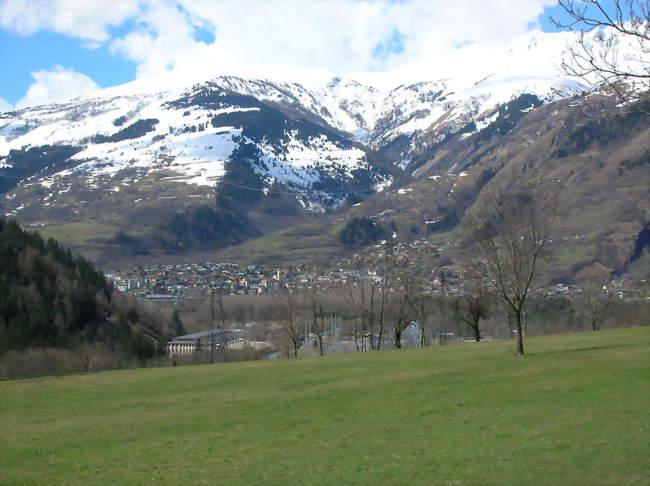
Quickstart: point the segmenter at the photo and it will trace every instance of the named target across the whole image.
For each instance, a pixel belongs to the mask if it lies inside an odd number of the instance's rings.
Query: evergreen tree
[[[382,239],[386,239],[386,231],[382,225],[369,218],[355,218],[346,225],[341,232],[340,239],[344,246],[350,249],[355,248],[359,248],[367,246]]]
[[[126,306],[112,298],[116,291],[103,275],[81,256],[73,258],[69,250],[62,248],[53,238],[45,241],[37,232],[24,231],[14,220],[0,219],[0,355],[9,350],[23,350],[30,347],[70,347],[82,341],[105,340],[113,350],[118,343],[122,350],[142,358],[153,355],[153,344],[134,335],[132,324],[144,325],[142,316],[132,304],[126,310],[119,308]],[[117,320],[110,317],[117,314]]]
[[[177,310],[174,310],[171,320],[171,328],[173,329],[175,337],[176,336],[180,336],[185,334],[185,330],[182,322],[180,318],[179,314]]]

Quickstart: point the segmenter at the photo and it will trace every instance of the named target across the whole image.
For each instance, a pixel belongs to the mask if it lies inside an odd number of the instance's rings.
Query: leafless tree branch
[[[582,79],[595,90],[609,91],[623,103],[629,103],[650,89],[650,0],[612,0],[606,4],[605,0],[559,0],[559,5],[567,16],[568,20],[551,17],[551,21],[556,27],[580,32],[578,43],[568,47],[567,57],[562,61],[561,68],[565,74]],[[631,53],[619,48],[620,41],[627,40],[635,40],[639,50]]]
[[[488,284],[493,294],[504,302],[515,316],[517,329],[517,341],[516,354],[524,354],[522,318],[525,312],[526,301],[539,268],[539,258],[550,238],[550,231],[554,213],[548,197],[539,190],[535,191],[525,188],[515,192],[498,192],[487,191],[478,202],[475,210],[466,217],[465,232],[469,240],[474,242],[478,251],[478,264],[475,269]]]

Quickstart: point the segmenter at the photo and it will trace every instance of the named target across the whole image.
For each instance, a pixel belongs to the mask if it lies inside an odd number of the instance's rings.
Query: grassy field
[[[106,239],[114,237],[116,232],[120,227],[112,223],[96,222],[74,222],[76,223],[55,224],[42,227],[35,229],[45,238],[53,238],[58,241],[79,243],[83,244],[100,239]]]
[[[650,485],[650,327],[527,339],[528,356],[512,357],[512,342],[469,344],[308,359],[140,370],[0,382],[0,484],[68,484],[277,485],[310,484],[337,485],[364,484],[425,485]]]
[[[260,237],[223,250],[217,253],[219,259],[226,261],[235,261],[241,264],[257,264],[268,265],[308,263],[325,263],[343,255],[345,251],[339,240],[339,236],[344,224],[326,222],[318,224],[310,223],[298,225],[294,227],[269,233]]]

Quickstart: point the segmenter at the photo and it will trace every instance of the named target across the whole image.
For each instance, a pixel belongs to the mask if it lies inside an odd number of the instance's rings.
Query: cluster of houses
[[[147,299],[153,300],[178,297],[191,298],[199,291],[207,287],[217,285],[220,292],[227,295],[257,295],[269,292],[277,287],[280,276],[277,270],[270,270],[255,266],[241,267],[235,264],[227,263],[193,263],[187,264],[154,265],[145,267],[140,265],[126,270],[118,270],[107,274],[117,288],[126,292],[130,292]]]
[[[350,284],[363,280],[381,282],[381,277],[374,269],[359,269],[357,263],[352,260],[342,262],[339,268],[320,272],[301,266],[289,268],[265,268],[261,266],[251,266],[243,267],[230,263],[208,263],[157,265],[148,267],[138,266],[125,270],[120,270],[106,274],[119,290],[132,293],[140,298],[151,301],[170,301],[198,296],[206,287],[211,287],[223,295],[261,295],[278,289],[282,282],[289,282],[294,289],[316,289],[324,293],[333,293]]]
[[[318,271],[301,266],[286,268],[269,268],[257,265],[243,266],[232,263],[191,263],[144,266],[140,265],[126,269],[119,269],[106,275],[119,290],[131,293],[145,300],[154,301],[172,301],[199,296],[206,288],[211,287],[222,295],[259,295],[268,293],[278,289],[282,282],[289,282],[294,289],[315,289],[324,293],[334,293],[347,286],[363,280],[380,283],[382,278],[375,269],[362,267],[358,254],[338,261],[338,267],[325,271]],[[413,252],[424,252],[439,256],[446,246],[454,246],[453,241],[442,245],[432,244],[423,238],[407,243],[400,242],[390,245],[390,250],[385,243],[372,248],[365,255],[378,259],[389,250],[392,258],[399,260],[408,259]],[[453,294],[462,293],[460,282],[463,277],[453,265],[440,268],[446,277],[446,293]],[[432,282],[432,290],[442,287],[440,281],[433,277]]]
[[[132,293],[146,300],[175,300],[197,296],[210,286],[222,295],[261,295],[277,290],[283,282],[289,282],[294,289],[316,289],[324,293],[334,293],[347,286],[363,280],[381,282],[382,276],[378,274],[371,262],[377,262],[389,255],[393,259],[413,263],[414,255],[428,254],[432,259],[444,256],[446,250],[458,246],[458,242],[450,241],[437,244],[421,238],[410,242],[383,242],[358,254],[341,259],[336,268],[326,271],[319,271],[301,266],[286,268],[267,268],[259,265],[243,266],[232,263],[198,263],[139,266],[124,270],[120,270],[107,274],[117,288],[123,291]],[[475,261],[457,261],[443,258],[431,276],[431,292],[445,292],[449,295],[463,295],[463,286],[477,276],[467,271],[475,266]],[[581,288],[576,285],[557,283],[544,288],[536,289],[536,293],[549,297],[573,297],[581,294]],[[606,293],[611,297],[629,298],[635,296],[626,283],[610,282]]]

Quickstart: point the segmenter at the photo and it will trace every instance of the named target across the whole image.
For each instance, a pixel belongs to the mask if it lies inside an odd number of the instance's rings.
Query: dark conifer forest
[[[71,350],[83,344],[100,343],[123,355],[143,360],[154,357],[156,336],[160,334],[153,323],[157,320],[141,310],[138,303],[115,289],[94,266],[81,256],[74,256],[53,239],[45,240],[36,232],[24,231],[14,220],[0,219],[0,356],[10,351],[21,351],[31,348],[62,348]]]

